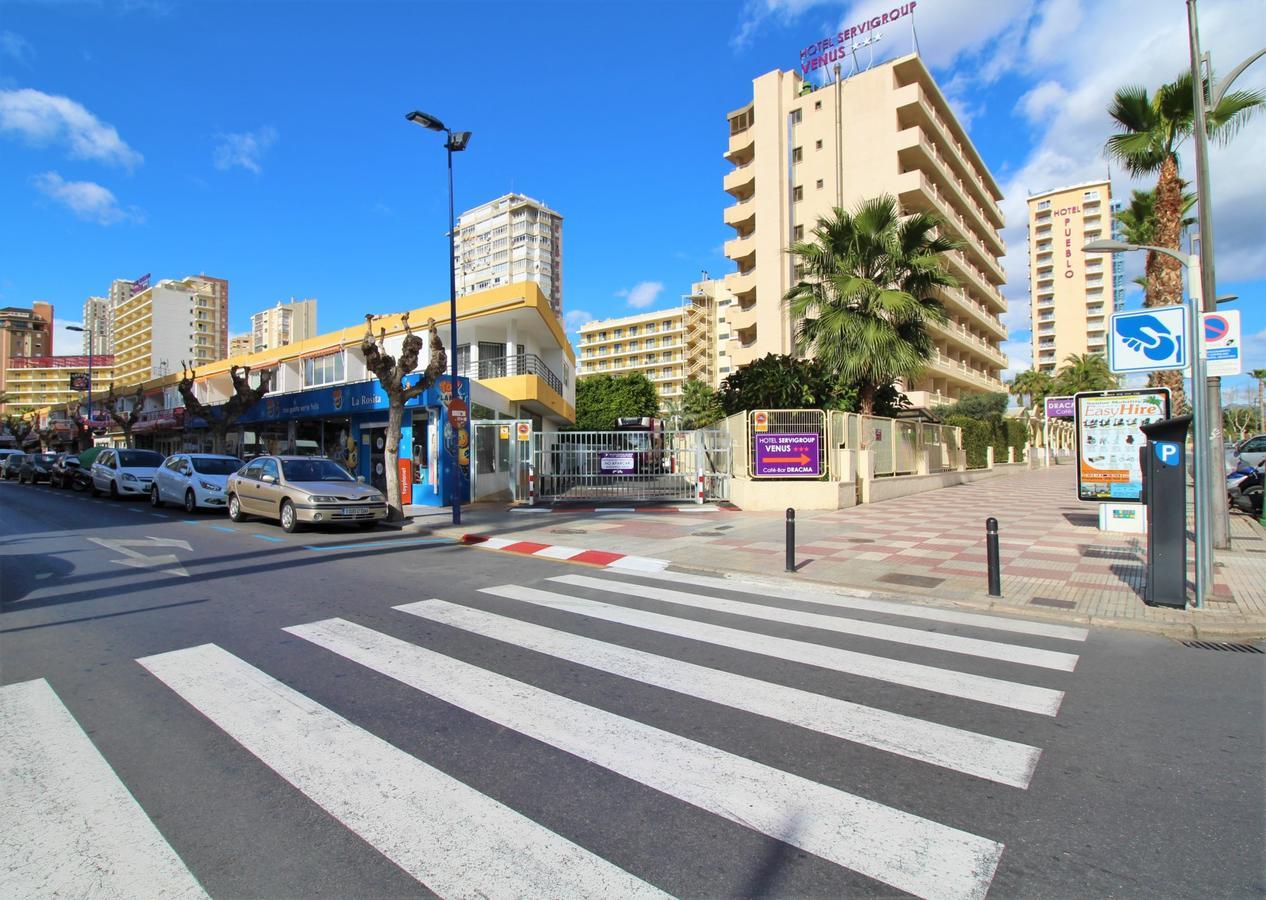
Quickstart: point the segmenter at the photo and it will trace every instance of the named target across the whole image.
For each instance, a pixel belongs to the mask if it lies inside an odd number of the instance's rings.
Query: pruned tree
[[[130,408],[124,413],[120,408],[121,403],[125,398],[116,394],[115,388],[112,383],[105,398],[104,407],[111,419],[123,430],[126,448],[134,448],[132,430],[140,416],[143,397],[143,385],[139,384],[135,388]]]
[[[32,422],[20,412],[4,415],[5,426],[14,439],[17,446],[21,448],[32,430]]]
[[[88,422],[81,414],[83,403],[82,399],[76,398],[67,402],[66,407],[67,417],[75,428],[75,448],[77,452],[83,452],[92,446],[91,428]]]
[[[260,374],[258,386],[252,387],[250,383],[251,366],[230,366],[230,373],[234,392],[224,404],[206,405],[195,396],[193,377],[196,368],[182,360],[182,377],[178,385],[178,390],[184,402],[188,415],[203,418],[212,434],[214,452],[224,453],[228,430],[271,389],[273,370],[266,370]]]
[[[399,360],[386,352],[384,347],[385,329],[380,328],[379,337],[375,340],[372,327],[374,315],[366,314],[366,333],[361,346],[369,371],[373,372],[387,394],[389,402],[388,422],[385,440],[384,456],[389,521],[399,521],[403,516],[398,471],[399,444],[405,404],[425,392],[446,369],[447,357],[433,318],[428,320],[430,356],[426,368],[417,381],[406,386],[405,379],[416,370],[423,340],[411,330],[407,311],[402,317],[405,335]]]

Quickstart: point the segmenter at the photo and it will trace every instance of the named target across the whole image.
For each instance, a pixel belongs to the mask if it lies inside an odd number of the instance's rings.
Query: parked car
[[[10,457],[18,456],[20,464],[20,458],[25,454],[20,450],[9,448],[0,449],[0,477],[5,477],[6,481],[8,477],[4,475],[4,465]]]
[[[25,458],[26,454],[21,452],[17,452],[6,455],[0,463],[0,476],[7,481],[17,477],[18,471],[22,463]]]
[[[176,454],[169,457],[157,471],[149,493],[151,506],[160,507],[169,502],[182,504],[186,511],[192,513],[199,507],[224,509],[227,505],[226,485],[228,476],[243,466],[242,461],[232,456],[208,454]]]
[[[1232,469],[1246,465],[1252,467],[1261,466],[1266,459],[1266,434],[1259,434],[1240,443],[1235,451],[1229,466]]]
[[[80,465],[78,455],[70,452],[64,452],[57,455],[51,468],[50,477],[50,485],[59,488],[66,488],[71,487],[76,473]]]
[[[236,522],[252,515],[278,520],[286,532],[294,532],[307,523],[354,523],[367,530],[388,515],[385,496],[374,487],[361,483],[336,461],[323,457],[291,456],[260,456],[251,461],[227,479],[229,517]]]
[[[96,497],[107,491],[114,500],[124,496],[147,496],[156,471],[163,461],[163,456],[157,452],[145,450],[106,448],[99,453],[92,465],[91,494]]]
[[[25,455],[18,469],[17,477],[19,484],[34,484],[40,481],[49,481],[53,463],[57,454],[44,452]]]

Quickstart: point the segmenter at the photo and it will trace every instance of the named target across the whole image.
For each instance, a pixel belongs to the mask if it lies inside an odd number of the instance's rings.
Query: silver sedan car
[[[323,457],[287,456],[263,456],[255,458],[227,478],[228,514],[233,521],[240,521],[251,515],[277,520],[286,532],[298,531],[304,524],[355,524],[363,528],[371,528],[388,515],[386,499],[376,488],[361,483],[337,462]]]

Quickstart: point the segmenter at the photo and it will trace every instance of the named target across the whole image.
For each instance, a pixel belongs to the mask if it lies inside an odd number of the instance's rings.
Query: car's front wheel
[[[109,495],[112,500],[119,500],[121,496],[116,483],[112,480],[109,487]]]
[[[192,489],[187,489],[184,499],[184,508],[186,512],[191,514],[197,511],[196,497]]]
[[[297,515],[293,505],[289,500],[284,500],[280,509],[280,522],[282,529],[288,533],[293,533],[300,529],[299,523],[297,519]]]
[[[231,521],[236,522],[241,522],[246,518],[241,509],[240,502],[236,494],[230,494],[228,501],[228,514]]]
[[[160,508],[164,506],[164,502],[161,498],[158,486],[156,485],[152,485],[150,491],[149,499],[150,501],[150,505],[155,508]]]

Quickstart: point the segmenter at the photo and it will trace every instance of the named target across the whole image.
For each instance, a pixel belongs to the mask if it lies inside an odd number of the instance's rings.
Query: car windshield
[[[307,459],[303,460],[282,460],[282,466],[285,479],[289,482],[346,482],[355,481],[352,477],[343,467],[328,459]]]
[[[140,450],[119,450],[118,454],[120,467],[126,468],[131,467],[156,467],[162,464],[164,457],[156,452]]]
[[[46,453],[44,454],[38,454],[31,457],[32,461],[51,464],[56,459],[56,455],[51,453]]]
[[[196,472],[207,475],[227,475],[237,471],[242,465],[240,460],[228,458],[204,457],[190,457],[193,467]]]

